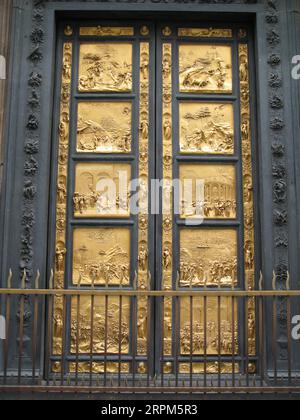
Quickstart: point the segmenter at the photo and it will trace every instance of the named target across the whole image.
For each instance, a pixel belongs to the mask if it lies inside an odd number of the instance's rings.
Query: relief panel
[[[213,228],[211,229],[182,229],[180,233],[180,285],[183,287],[201,287],[205,286],[210,287],[229,287],[236,286],[238,282],[237,273],[237,231],[234,229],[224,229]]]
[[[178,31],[178,36],[181,37],[202,38],[231,38],[233,37],[233,33],[232,29],[207,28],[179,28]]]
[[[84,92],[132,92],[132,59],[133,49],[131,43],[95,43],[93,44],[81,44],[80,49],[79,84],[79,91]]]
[[[236,219],[236,213],[237,204],[236,193],[236,170],[234,165],[198,164],[182,164],[180,167],[180,176],[181,184],[183,185],[180,198],[181,217],[188,218],[199,217],[199,215],[203,215],[205,219]]]
[[[232,50],[230,46],[208,44],[210,45],[196,44],[182,45],[179,46],[179,80],[180,92],[189,93],[232,93],[233,82],[232,81]]]
[[[108,297],[108,311],[105,310],[106,306],[105,297],[100,296],[93,299],[89,297],[81,297],[80,301],[79,316],[78,315],[78,306],[76,297],[72,298],[71,309],[71,353],[76,353],[77,346],[79,349],[79,353],[82,354],[92,353],[97,354],[117,354],[121,353],[128,354],[129,352],[130,298],[123,297],[121,306],[119,297]]]
[[[111,102],[80,102],[78,105],[77,143],[77,152],[94,153],[130,153],[132,145],[132,102]]]
[[[181,298],[181,307],[180,312],[181,320],[180,324],[181,352],[182,355],[202,355],[206,352],[207,355],[213,355],[218,354],[220,349],[221,355],[228,355],[238,353],[238,339],[237,304],[234,305],[234,315],[232,312],[232,298],[222,298],[212,297],[207,299],[206,306],[204,303],[204,298],[193,298],[191,308],[191,301],[189,297],[187,298]],[[193,326],[191,335],[191,318]],[[234,323],[234,335],[232,328]],[[205,335],[205,327],[206,329],[206,338]]]
[[[131,237],[129,228],[110,228],[103,227],[99,228],[77,228],[74,230],[73,249],[73,284],[90,285],[129,285],[130,281],[130,241]]]
[[[234,152],[234,118],[233,105],[222,103],[182,102],[180,105],[180,149],[181,153],[199,154],[209,154],[232,155]]]
[[[76,178],[75,191],[73,199],[75,217],[130,217],[130,194],[131,168],[131,164],[99,163],[78,163],[76,166]]]
[[[95,27],[81,27],[80,30],[80,36],[91,36],[106,37],[134,36],[134,28],[130,27],[112,27],[99,26]]]

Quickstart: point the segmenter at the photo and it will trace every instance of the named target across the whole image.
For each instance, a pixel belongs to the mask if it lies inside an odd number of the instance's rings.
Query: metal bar
[[[277,297],[273,298],[272,318],[272,347],[274,370],[274,378],[275,384],[276,386],[278,381],[277,356]]]
[[[231,301],[232,303],[232,345],[232,386],[235,387],[235,353],[236,347],[235,343],[236,343],[235,324],[235,299],[233,296]]]
[[[11,296],[8,294],[6,297],[5,307],[6,325],[6,334],[4,342],[4,367],[3,365],[4,371],[4,386],[6,383],[7,378],[8,362],[9,347],[10,339],[10,326],[11,306]],[[11,272],[8,281],[8,285],[10,288],[10,284],[12,277]]]
[[[89,371],[89,382],[91,387],[93,383],[93,358],[94,338],[94,312],[95,296],[92,295],[91,298],[91,310],[90,314],[91,318],[90,323],[91,328],[90,339],[90,352]],[[94,283],[92,283],[92,288],[94,288]]]
[[[24,323],[25,301],[25,295],[21,295],[20,299],[19,320],[19,334],[18,341],[19,339],[18,354],[18,384],[21,384],[22,370],[23,355],[24,333]],[[24,269],[24,274],[22,280],[22,288],[24,288],[25,290],[26,282],[26,272]]]
[[[108,308],[109,304],[108,300],[108,296],[109,295],[105,294],[105,334],[104,353],[104,385],[106,388],[107,384],[107,352],[108,348],[107,344],[108,338]]]
[[[190,386],[192,386],[193,382],[193,301],[194,297],[190,297]]]
[[[46,393],[73,393],[75,392],[80,393],[97,394],[126,393],[124,394],[133,393],[177,393],[175,394],[181,393],[185,394],[189,391],[195,394],[204,394],[229,393],[241,395],[242,394],[272,394],[276,393],[285,395],[286,394],[299,394],[300,390],[300,387],[288,387],[284,386],[280,387],[248,387],[242,386],[233,388],[231,387],[215,387],[211,388],[203,387],[194,387],[190,388],[185,386],[175,387],[150,387],[150,388],[141,386],[135,387],[101,387],[95,386],[91,387],[87,386],[81,386],[77,387],[73,386],[22,386],[8,385],[6,386],[0,386],[0,392],[23,393],[33,393],[37,392]]]
[[[204,386],[206,389],[207,385],[207,296],[204,296]]]
[[[81,301],[81,297],[78,295],[76,298],[76,344],[76,352],[75,371],[75,384],[78,385],[79,364],[79,351],[80,331],[80,311]]]
[[[57,296],[104,296],[107,294],[109,296],[119,296],[119,295],[131,297],[145,297],[149,296],[154,297],[199,297],[203,296],[212,297],[259,297],[300,297],[300,290],[280,291],[279,290],[273,291],[240,291],[210,290],[196,290],[189,292],[184,290],[176,291],[144,291],[122,290],[122,293],[118,290],[108,290],[108,291],[97,289],[93,291],[91,290],[61,289],[41,289],[37,290],[33,289],[28,289],[24,290],[20,289],[0,289],[0,295],[9,295],[30,296],[34,295]]]

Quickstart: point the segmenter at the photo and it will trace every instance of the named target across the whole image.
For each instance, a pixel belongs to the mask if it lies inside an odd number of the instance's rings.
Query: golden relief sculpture
[[[107,37],[111,37],[134,36],[134,28],[132,27],[112,27],[98,26],[96,27],[81,27],[80,30],[80,36],[88,36]]]
[[[65,265],[67,252],[66,239],[67,203],[68,162],[69,148],[70,116],[70,98],[72,74],[72,69],[73,47],[72,43],[64,43],[63,48],[62,77],[60,107],[60,120],[58,130],[59,139],[58,146],[58,160],[56,200],[56,229],[55,252],[54,283],[53,285],[54,289],[61,289],[64,287],[65,275]],[[53,340],[52,347],[54,355],[60,355],[62,351],[63,334],[65,327],[63,317],[63,302],[62,298],[56,296],[54,300],[53,317]]]
[[[223,103],[181,102],[180,105],[180,151],[184,153],[233,155],[234,151],[234,120],[233,105]]]
[[[232,298],[221,298],[220,307],[218,309],[218,298],[208,298],[206,310],[206,326],[205,323],[205,315],[204,298],[193,298],[193,308],[191,308],[190,297],[181,299],[180,306],[180,315],[181,319],[180,324],[181,355],[202,355],[206,353],[208,355],[217,355],[220,349],[222,355],[230,355],[238,353],[238,339],[237,306],[236,304],[234,310],[234,318],[232,311]],[[191,314],[193,319],[192,338],[191,335]],[[233,318],[235,321],[234,334],[232,330]],[[205,327],[206,329],[206,342],[205,339]],[[221,327],[219,336],[219,326]],[[220,325],[219,322],[219,314],[220,316]]]
[[[192,44],[188,45],[179,45],[179,76],[180,92],[193,93],[232,93],[233,82],[232,81],[232,50],[230,46],[222,45],[213,45]]]
[[[74,230],[73,247],[73,284],[78,286],[78,283],[82,285],[111,285],[118,286],[122,285],[127,286],[130,284],[130,239],[131,237],[129,228],[110,228],[102,227],[100,228],[77,228]]]
[[[209,229],[182,229],[180,233],[180,283],[181,287],[230,287],[237,286],[238,282],[237,249],[237,231],[234,229],[211,228]]]
[[[236,187],[236,169],[234,165],[200,164],[181,164],[179,169],[180,173],[180,180],[182,185],[180,197],[181,218],[197,218],[202,215],[205,219],[235,219],[237,206]]]
[[[233,365],[232,363],[218,362],[207,362],[205,367],[205,363],[192,363],[192,373],[195,374],[204,374],[206,371],[206,374],[218,374],[219,372],[222,374],[228,374],[233,373]],[[190,374],[191,370],[191,365],[188,363],[180,363],[179,366],[179,373],[184,374]],[[238,364],[235,364],[234,370],[235,374],[240,372],[240,368]]]
[[[77,152],[94,153],[127,153],[131,152],[132,140],[132,102],[114,102],[102,101],[100,102],[79,102],[78,107],[77,140]]]
[[[149,106],[150,80],[150,46],[148,42],[140,42],[140,96],[139,119],[139,179],[140,183],[139,188],[139,209],[140,211],[138,225],[138,281],[137,286],[139,290],[148,290],[151,286],[151,281],[149,267],[149,261],[148,224],[147,222],[148,218],[149,198],[148,194],[149,184]],[[138,299],[137,306],[137,328],[138,332],[137,337],[137,351],[138,355],[147,355],[148,341],[148,323],[149,311],[147,298],[142,297]]]
[[[75,187],[75,192],[73,197],[74,211],[75,217],[130,217],[130,193],[131,171],[131,164],[101,163],[77,163],[75,171],[76,178]]]
[[[248,57],[248,44],[239,44],[239,65],[240,85],[241,117],[241,138],[242,146],[243,180],[244,212],[244,248],[245,270],[245,280],[248,290],[255,290],[255,245],[254,222],[254,209],[253,186],[252,151],[251,121],[250,112],[250,87]],[[248,347],[249,355],[256,355],[256,347],[255,326],[256,322],[255,317],[255,300],[250,298],[248,306]]]
[[[178,36],[181,37],[203,38],[232,38],[233,36],[233,32],[231,29],[209,28],[179,28],[178,31]]]
[[[173,284],[173,235],[172,231],[173,221],[172,190],[170,186],[173,178],[172,155],[173,130],[172,111],[172,97],[173,93],[172,80],[172,44],[164,42],[163,47],[162,74],[163,84],[163,95],[162,99],[163,103],[162,128],[163,157],[163,201],[162,206],[163,210],[162,254],[163,263],[162,272],[162,288],[165,290],[172,290]],[[164,355],[172,355],[172,335],[173,331],[172,318],[172,299],[164,298]]]
[[[130,371],[130,363],[107,362],[106,363],[102,362],[92,362],[92,372],[96,374],[104,374],[105,372],[109,374],[118,374],[120,370],[120,372],[127,375]],[[78,364],[74,363],[69,363],[69,369],[70,373],[81,373],[86,374],[90,373],[91,369],[91,362],[78,362]]]
[[[86,354],[92,353],[97,354],[120,354],[118,353],[127,354],[129,351],[129,335],[130,313],[130,299],[126,297],[122,299],[122,307],[120,307],[120,301],[119,297],[108,297],[108,313],[106,314],[106,309],[105,297],[95,297],[93,304],[93,315],[92,317],[91,297],[81,297],[79,314],[78,318],[77,307],[77,298],[73,297],[71,307],[71,353],[76,353],[77,346],[79,349],[79,354]],[[93,344],[91,342],[93,337]]]
[[[133,49],[131,43],[96,43],[94,44],[81,44],[80,49],[79,82],[79,91],[84,92],[132,92],[132,59]]]

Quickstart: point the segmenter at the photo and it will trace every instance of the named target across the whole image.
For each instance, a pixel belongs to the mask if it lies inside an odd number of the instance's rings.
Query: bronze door
[[[249,29],[228,25],[213,28],[197,25],[171,25],[106,22],[89,24],[62,24],[59,45],[59,97],[60,111],[58,137],[55,147],[57,159],[54,288],[118,291],[115,295],[73,298],[65,305],[58,296],[54,301],[52,358],[54,371],[60,371],[62,354],[65,371],[74,372],[157,374],[202,373],[204,368],[214,372],[216,356],[224,373],[232,370],[231,355],[237,360],[237,369],[242,368],[242,350],[254,358],[256,353],[254,301],[250,301],[246,308],[239,308],[233,298],[188,297],[186,291],[253,288],[255,280],[254,221],[252,151],[250,85],[251,54]],[[130,291],[175,291],[183,294],[178,297],[131,297],[121,292]],[[160,194],[153,188],[160,182]]]

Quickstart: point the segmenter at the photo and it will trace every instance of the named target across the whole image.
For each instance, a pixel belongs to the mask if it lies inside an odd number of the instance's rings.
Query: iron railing
[[[80,287],[66,290],[39,289],[39,274],[33,289],[26,288],[26,276],[24,275],[21,289],[11,288],[12,276],[10,275],[7,288],[0,289],[2,324],[5,318],[5,339],[0,341],[0,392],[75,393],[189,393],[193,394],[228,393],[291,394],[300,393],[300,345],[293,320],[300,308],[300,290],[289,290],[289,277],[283,290],[277,290],[273,280],[273,290],[262,290],[263,282],[261,277],[259,290],[248,291],[204,288],[198,291],[191,288],[168,291],[133,290],[123,287],[116,290],[109,287],[97,288],[93,285],[89,288]],[[119,315],[119,351],[110,354],[107,341],[109,330],[109,302],[112,297],[119,302],[120,315],[125,301],[130,302],[130,342],[127,353],[121,350],[123,319]],[[173,308],[173,343],[171,355],[165,355],[163,332],[167,326],[163,316],[154,318],[153,313],[155,307],[163,308],[171,299]],[[147,324],[144,328],[147,334],[147,348],[144,355],[138,354],[136,343],[139,335],[138,322],[134,309],[142,298],[148,302]],[[90,350],[80,351],[80,307],[83,299],[90,301],[91,312],[89,334]],[[63,314],[60,326],[62,332],[61,351],[53,355],[53,336],[55,304],[57,297],[62,298]],[[101,351],[95,351],[93,334],[99,320],[94,318],[94,304],[98,298],[102,299],[104,317],[101,321],[105,340]],[[216,299],[217,333],[214,353],[209,346],[208,303],[211,298]],[[184,353],[182,349],[182,326],[180,322],[180,312],[183,299],[189,303],[189,315],[190,328]],[[232,308],[238,308],[231,311],[231,337],[227,331],[225,344],[221,306],[224,299],[230,300]],[[255,352],[249,350],[249,328],[248,309],[250,300],[255,306],[255,321],[252,326],[255,330]],[[196,300],[201,299],[201,326],[195,327]],[[75,303],[75,323],[70,321],[71,302]],[[70,352],[70,332],[71,328],[76,338]],[[235,333],[238,324],[238,337]]]

